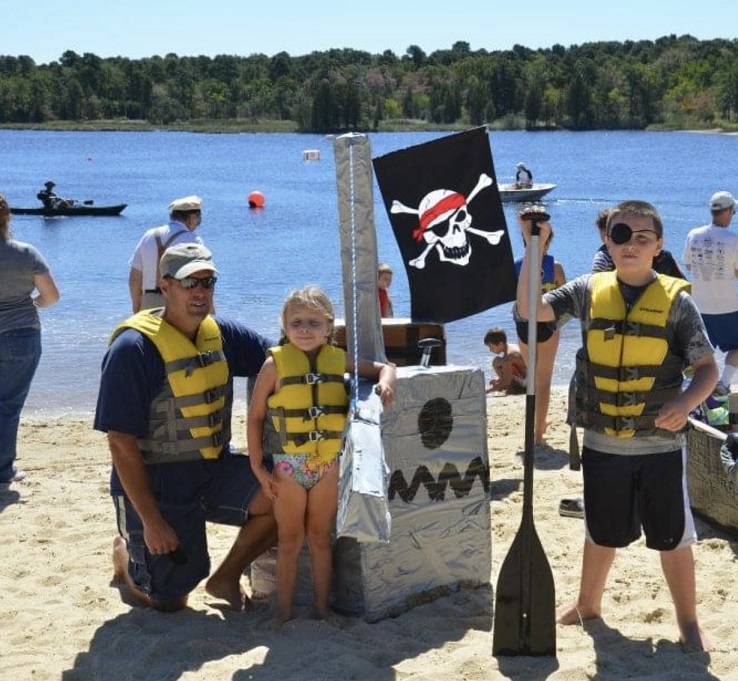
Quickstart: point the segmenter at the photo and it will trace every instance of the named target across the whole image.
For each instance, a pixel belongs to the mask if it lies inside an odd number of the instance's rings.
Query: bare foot
[[[125,604],[133,607],[140,606],[149,606],[149,600],[134,587],[128,572],[129,555],[126,542],[122,537],[116,536],[113,543],[113,547],[112,558],[114,570],[113,578],[110,585],[118,588],[121,600]]]
[[[711,640],[706,635],[696,623],[685,628],[680,639],[680,643],[684,653],[705,652],[713,652],[715,647]]]
[[[233,583],[230,581],[219,580],[214,576],[207,581],[205,587],[206,592],[215,598],[224,600],[228,603],[230,608],[236,611],[242,611],[246,609],[250,606],[251,602],[241,586],[240,582]]]
[[[126,586],[127,568],[129,557],[125,540],[121,536],[116,536],[114,540],[113,547],[112,557],[114,569],[113,581],[113,585],[120,586]]]
[[[556,622],[563,625],[569,625],[578,624],[583,625],[583,620],[598,618],[601,616],[600,612],[583,608],[578,608],[576,604],[573,604],[557,610],[556,615]]]

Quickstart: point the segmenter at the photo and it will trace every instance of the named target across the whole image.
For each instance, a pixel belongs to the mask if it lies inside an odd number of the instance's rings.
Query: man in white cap
[[[735,281],[738,277],[738,235],[728,229],[736,210],[736,201],[733,195],[726,191],[718,191],[712,195],[709,206],[712,217],[711,223],[691,230],[687,236],[683,257],[684,265],[691,274],[693,297],[701,314],[711,342],[716,347],[726,353],[725,364],[714,394],[721,396],[729,394],[731,382],[738,366],[738,294]]]
[[[516,166],[516,174],[515,187],[519,189],[522,188],[531,188],[533,184],[533,179],[532,172],[525,166],[523,162],[518,162]]]
[[[133,312],[163,306],[165,302],[161,292],[158,265],[163,253],[169,246],[179,243],[203,243],[200,237],[193,234],[201,222],[202,198],[192,195],[173,200],[169,206],[170,222],[147,230],[140,240],[129,262],[129,289]]]
[[[112,458],[111,489],[119,532],[113,543],[114,574],[123,598],[164,612],[185,608],[191,591],[209,575],[205,588],[210,596],[224,600],[235,610],[243,610],[250,604],[240,582],[244,569],[259,555],[276,544],[276,528],[271,505],[252,472],[248,458],[231,450],[231,421],[233,401],[233,376],[256,377],[272,342],[237,322],[209,315],[218,274],[209,251],[200,244],[187,243],[167,248],[161,260],[161,287],[166,303],[164,309],[142,310],[116,327],[103,362],[94,428],[106,433]],[[206,521],[240,527],[234,544],[218,568],[212,574],[206,534]]]

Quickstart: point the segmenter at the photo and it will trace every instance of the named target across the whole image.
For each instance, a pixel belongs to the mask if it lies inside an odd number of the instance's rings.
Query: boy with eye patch
[[[689,282],[655,272],[651,266],[663,247],[663,223],[654,206],[642,201],[626,201],[615,206],[608,216],[605,242],[616,268],[612,271],[585,274],[542,296],[537,306],[537,320],[542,323],[577,317],[581,322],[582,344],[576,358],[575,424],[583,429],[582,465],[584,485],[585,534],[579,595],[574,603],[557,611],[557,622],[567,625],[602,616],[602,600],[607,578],[618,548],[624,548],[644,535],[647,547],[659,552],[661,567],[674,604],[680,641],[685,651],[713,649],[699,625],[696,610],[695,574],[692,547],[697,538],[686,487],[686,451],[684,433],[689,413],[711,394],[717,380],[717,365],[700,314],[689,293]],[[521,317],[527,317],[531,267],[540,272],[542,249],[538,250],[539,263],[531,264],[531,246],[527,246],[518,282],[517,305]],[[520,214],[521,227],[526,237],[530,235],[535,209]],[[551,228],[547,221],[538,222],[541,242],[545,243]],[[690,366],[694,376],[687,388],[682,390],[683,370]]]
[[[614,263],[605,242],[607,234],[607,221],[611,208],[606,208],[599,211],[595,223],[597,227],[602,243],[600,247],[594,255],[591,267],[592,272],[610,271],[615,269]],[[670,251],[662,248],[657,256],[653,258],[652,268],[658,273],[667,275],[683,279],[687,278]]]

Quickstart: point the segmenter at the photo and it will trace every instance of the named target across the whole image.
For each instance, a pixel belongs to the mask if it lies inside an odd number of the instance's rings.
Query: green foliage
[[[28,56],[0,56],[0,125],[78,128],[135,125],[199,128],[221,130],[265,128],[318,132],[399,128],[448,128],[487,124],[490,128],[581,129],[735,127],[738,123],[738,40],[699,41],[691,36],[670,36],[653,41],[598,42],[533,50],[516,44],[510,51],[471,50],[469,43],[458,41],[449,48],[428,54],[413,44],[400,57],[387,49],[380,56],[352,49],[335,49],[293,57],[283,51],[271,57],[262,54],[183,57],[173,54],[135,60],[121,57],[107,58],[66,50],[57,61],[38,65]]]

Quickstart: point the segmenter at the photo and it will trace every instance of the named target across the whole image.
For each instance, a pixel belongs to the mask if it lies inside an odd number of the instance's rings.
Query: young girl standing
[[[334,327],[334,314],[332,304],[324,292],[316,286],[309,286],[290,293],[284,304],[281,317],[283,337],[280,345],[271,349],[257,379],[249,408],[248,421],[248,444],[251,466],[267,497],[273,500],[278,529],[277,592],[280,625],[290,620],[297,580],[299,557],[305,538],[309,545],[316,617],[324,620],[328,615],[332,562],[331,539],[337,507],[339,466],[338,462],[347,415],[348,399],[344,377],[346,372],[354,373],[354,363],[344,350],[331,345]],[[394,366],[359,359],[358,375],[378,381],[375,390],[387,407],[392,403],[396,378]],[[272,456],[274,465],[272,474],[263,465],[265,456]]]

